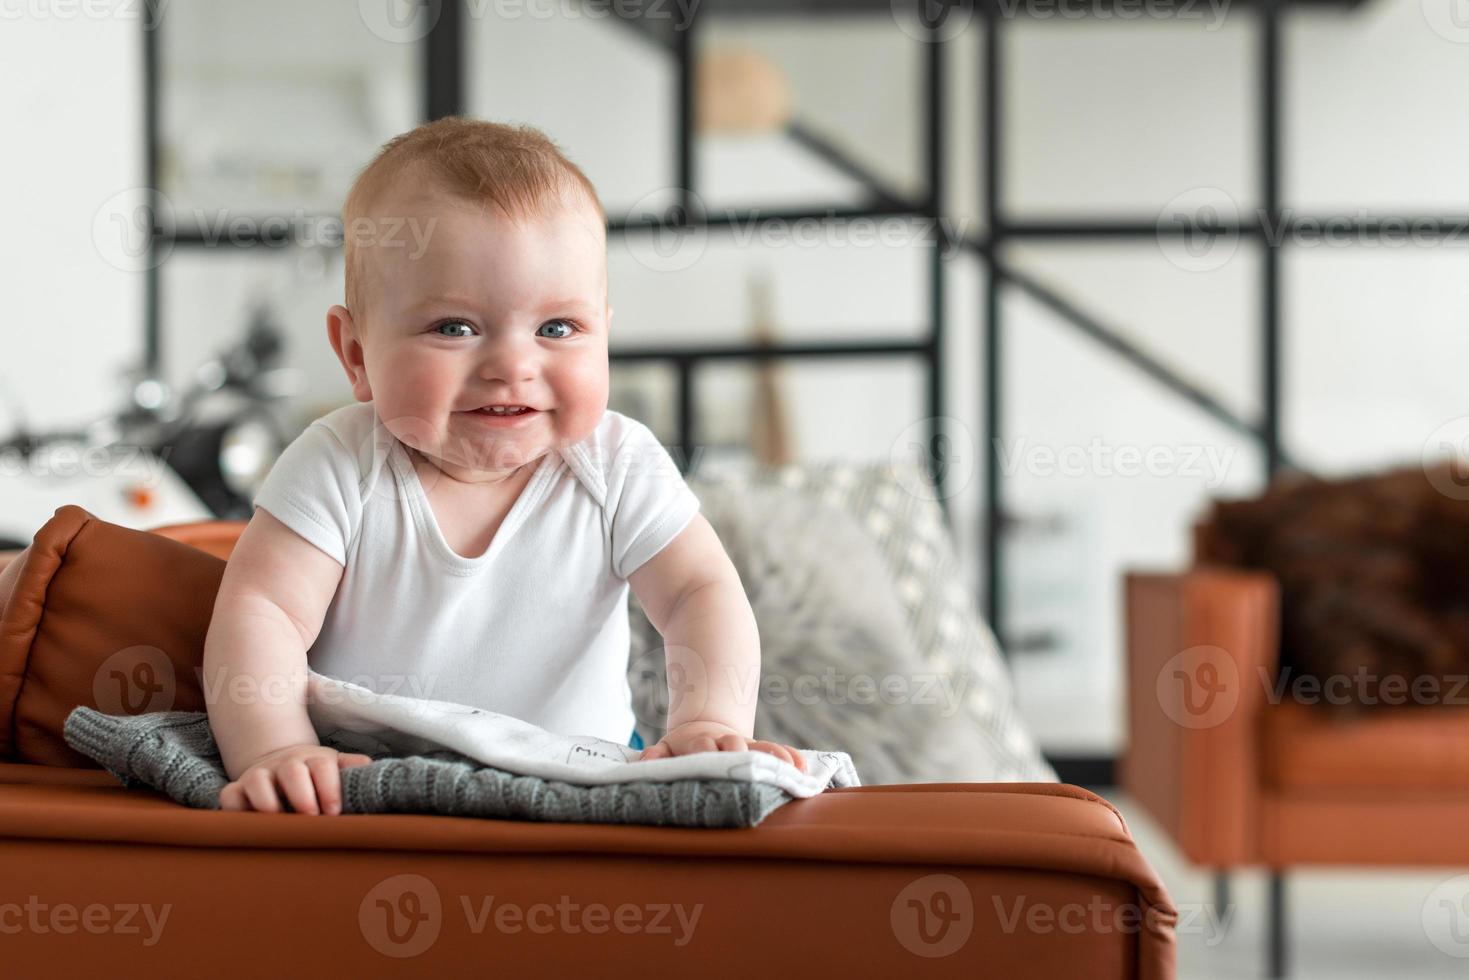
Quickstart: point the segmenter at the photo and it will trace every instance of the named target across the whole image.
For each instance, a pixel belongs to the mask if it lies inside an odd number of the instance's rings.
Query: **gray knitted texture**
[[[687,779],[670,782],[637,781],[590,787],[517,774],[483,764],[446,749],[412,756],[375,755],[372,763],[341,770],[342,813],[420,813],[530,821],[595,823],[724,828],[754,826],[793,797],[772,785],[738,780]],[[204,712],[167,711],[115,717],[81,705],[68,714],[63,738],[77,751],[101,764],[128,788],[151,788],[188,807],[219,810],[220,791],[230,782]],[[322,743],[348,753],[361,749],[325,736]]]

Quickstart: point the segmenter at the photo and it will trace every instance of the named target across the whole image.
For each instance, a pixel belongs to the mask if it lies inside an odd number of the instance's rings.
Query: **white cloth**
[[[344,574],[307,659],[313,669],[377,692],[451,701],[509,715],[553,732],[628,742],[635,724],[627,673],[630,646],[627,576],[668,544],[693,518],[700,504],[664,448],[644,424],[610,409],[587,439],[544,456],[483,555],[467,559],[447,546],[406,448],[381,424],[371,401],[344,406],[316,420],[280,455],[253,501],[344,566]]]
[[[512,717],[461,704],[379,693],[309,670],[306,708],[319,737],[331,736],[333,743],[353,745],[366,754],[416,755],[445,747],[484,764],[514,773],[583,785],[602,785],[637,781],[668,782],[685,779],[726,779],[770,784],[798,798],[813,797],[829,787],[860,786],[858,775],[847,752],[798,749],[808,767],[804,773],[791,764],[762,751],[727,752],[715,751],[638,762],[639,752],[622,743],[595,738],[558,735]]]

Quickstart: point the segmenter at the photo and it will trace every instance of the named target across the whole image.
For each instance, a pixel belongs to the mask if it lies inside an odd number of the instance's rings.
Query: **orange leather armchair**
[[[332,817],[189,809],[148,790],[125,787],[104,770],[37,760],[81,690],[70,666],[125,644],[156,642],[185,659],[202,639],[215,583],[241,525],[216,522],[160,528],[154,532],[211,552],[213,558],[139,541],[147,536],[63,507],[0,579],[0,706],[24,724],[0,741],[0,922],[7,926],[1,958],[6,976],[104,975],[120,980],[204,972],[212,977],[477,975],[642,977],[674,975],[1022,976],[1172,980],[1176,912],[1114,807],[1086,790],[1051,784],[938,784],[853,787],[787,803],[754,828],[723,830],[508,821],[414,814],[354,814]],[[134,609],[113,624],[93,598],[109,588],[145,605],[151,584],[187,596],[167,610],[177,643],[148,632],[160,613]]]
[[[1181,574],[1131,574],[1126,579],[1128,746],[1121,768],[1123,787],[1167,832],[1190,862],[1217,870],[1221,905],[1227,901],[1227,872],[1244,867],[1266,868],[1270,875],[1268,966],[1274,978],[1286,975],[1284,876],[1289,868],[1332,866],[1463,866],[1469,856],[1469,708],[1448,706],[1387,708],[1346,719],[1284,697],[1276,671],[1280,662],[1279,591],[1269,573],[1200,566]]]

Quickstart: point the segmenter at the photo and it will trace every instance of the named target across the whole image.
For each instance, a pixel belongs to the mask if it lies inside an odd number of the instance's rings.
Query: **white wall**
[[[142,276],[107,260],[110,255],[126,266],[121,234],[109,218],[131,218],[130,199],[117,197],[141,185],[143,166],[141,106],[134,87],[141,71],[140,22],[124,17],[89,19],[72,12],[16,21],[9,12],[0,23],[0,161],[0,207],[5,233],[0,239],[0,282],[5,304],[0,319],[0,432],[9,433],[13,425],[11,401],[18,401],[33,424],[60,425],[83,421],[115,404],[124,393],[115,371],[141,353]]]

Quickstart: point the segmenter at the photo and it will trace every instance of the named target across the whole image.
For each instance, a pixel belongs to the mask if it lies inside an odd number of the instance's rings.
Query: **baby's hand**
[[[263,812],[282,812],[282,805],[278,790],[283,792],[291,807],[296,813],[338,815],[341,810],[340,770],[372,763],[371,757],[360,753],[340,753],[329,747],[318,745],[293,745],[268,753],[255,761],[234,781],[225,786],[220,792],[220,809],[225,810],[255,810]]]
[[[730,727],[714,722],[693,721],[685,723],[667,732],[663,738],[643,751],[637,761],[643,761],[701,752],[718,751],[736,752],[750,750],[766,752],[792,764],[803,773],[806,769],[804,759],[795,749],[778,743],[746,738]]]

